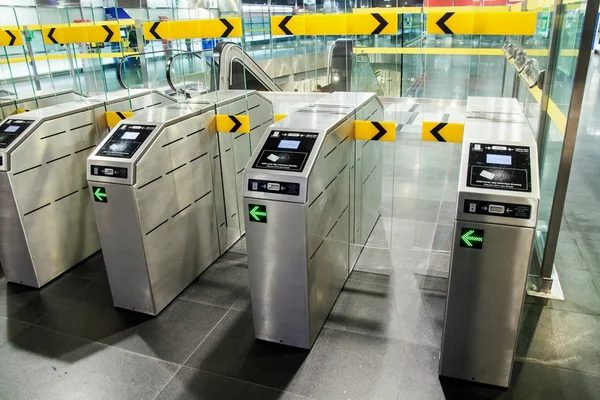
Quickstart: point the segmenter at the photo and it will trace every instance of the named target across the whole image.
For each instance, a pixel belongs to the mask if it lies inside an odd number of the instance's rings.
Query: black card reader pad
[[[156,127],[155,125],[136,125],[122,124],[118,130],[112,133],[109,139],[98,152],[97,155],[102,156],[118,158],[131,158],[144,141],[149,137],[151,133]]]
[[[309,156],[314,146],[318,134],[314,133],[279,131],[271,131],[259,154],[252,168],[275,170],[280,170],[296,172],[302,172]]]
[[[530,148],[525,146],[516,146],[497,144],[484,144],[472,143],[469,150],[469,158],[467,178],[467,186],[501,190],[518,191],[522,191],[531,192],[530,174],[531,174]]]
[[[0,148],[6,148],[21,134],[35,121],[31,120],[25,120],[9,119],[0,125]]]

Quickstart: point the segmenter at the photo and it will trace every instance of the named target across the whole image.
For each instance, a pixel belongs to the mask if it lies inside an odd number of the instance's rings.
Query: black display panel
[[[91,174],[95,176],[101,176],[121,178],[126,179],[128,176],[128,172],[127,168],[121,167],[112,167],[92,165],[91,168]]]
[[[131,158],[144,141],[148,138],[151,133],[156,127],[156,125],[136,125],[122,124],[117,131],[115,131],[104,145],[98,152],[97,155],[102,156],[118,158]]]
[[[464,213],[486,215],[511,218],[526,219],[531,219],[531,206],[527,205],[499,202],[493,201],[495,202],[476,200],[466,199],[464,203]]]
[[[248,190],[253,191],[270,193],[274,193],[297,196],[300,194],[300,184],[296,183],[275,181],[269,181],[249,179],[248,184]]]
[[[472,143],[470,148],[467,181],[467,186],[502,190],[531,192],[531,183],[530,179],[531,171],[530,148],[525,146],[514,146],[498,144],[488,144]]]
[[[6,148],[35,121],[31,120],[25,120],[9,119],[0,125],[0,148]]]
[[[316,133],[312,133],[281,131],[272,131],[269,136],[259,154],[253,166],[253,168],[275,170],[281,170],[297,172],[302,172],[318,136]]]

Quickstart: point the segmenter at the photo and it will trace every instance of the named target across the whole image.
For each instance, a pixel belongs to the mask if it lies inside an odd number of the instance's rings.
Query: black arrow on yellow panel
[[[285,16],[278,26],[286,35],[293,35],[293,33],[288,29],[286,25],[292,18],[292,16]]]
[[[106,25],[102,25],[102,27],[106,30],[108,34],[104,41],[105,42],[110,42],[110,39],[113,37],[114,33],[110,28],[110,27]]]
[[[234,30],[234,26],[226,19],[224,18],[220,18],[221,23],[222,23],[225,25],[226,29],[221,37],[228,37],[229,34]]]
[[[454,34],[454,32],[446,25],[445,24],[454,14],[454,12],[446,12],[436,23],[436,25],[446,34]]]
[[[239,121],[235,116],[231,115],[229,115],[229,117],[234,124],[234,125],[230,132],[237,132],[238,129],[242,126],[242,122]]]
[[[153,24],[149,30],[150,33],[157,39],[161,40],[162,38],[156,31],[161,22],[162,21],[158,21],[154,23]]]
[[[387,131],[379,122],[371,121],[371,123],[378,131],[370,140],[378,141],[379,140],[387,133]]]
[[[53,36],[54,32],[55,34],[56,27],[55,29],[54,27],[50,29],[48,33],[48,38],[52,43],[57,44],[58,44],[58,42]]]
[[[127,118],[127,117],[120,112],[116,112],[117,116],[119,116],[119,118],[123,120]]]
[[[7,30],[8,31],[4,31],[11,37],[10,43],[9,41],[9,46],[15,45],[14,44],[16,40],[16,36],[11,32]]]
[[[379,34],[390,24],[378,13],[373,13],[371,14],[379,23],[378,27],[371,33],[373,34]]]
[[[446,141],[442,136],[440,133],[440,131],[448,124],[443,122],[442,122],[437,125],[430,131],[432,135],[438,142],[446,142]]]

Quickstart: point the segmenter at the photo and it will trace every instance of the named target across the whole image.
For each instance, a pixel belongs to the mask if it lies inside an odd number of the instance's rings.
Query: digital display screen
[[[11,125],[7,127],[6,127],[4,132],[7,133],[12,133],[16,132],[19,128],[19,126],[17,125]]]
[[[300,145],[300,141],[290,140],[281,140],[278,146],[278,148],[287,149],[298,149],[299,145]]]
[[[486,158],[486,162],[489,164],[510,165],[512,165],[512,156],[508,155],[492,154],[487,154]]]
[[[121,138],[124,139],[132,140],[136,139],[139,135],[139,132],[133,132],[129,131],[124,133],[123,133]]]

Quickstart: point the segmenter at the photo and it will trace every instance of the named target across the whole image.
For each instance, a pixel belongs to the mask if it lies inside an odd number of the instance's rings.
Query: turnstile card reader
[[[250,136],[262,134],[273,120],[272,104],[257,92],[235,91],[223,91],[196,97],[189,101],[140,114],[119,123],[88,159],[88,180],[114,304],[118,307],[155,316],[241,236],[239,203],[241,199],[241,176],[251,153]],[[252,125],[257,127],[249,134],[217,133],[214,119],[219,111],[232,115],[249,112]]]
[[[384,108],[373,93],[334,93],[309,106],[299,109],[270,127],[252,156],[244,174],[244,210],[254,328],[258,339],[309,349],[313,344],[325,321],[355,262],[350,251],[354,243],[355,220],[360,221],[360,208],[355,193],[361,190],[359,186],[368,181],[370,176],[381,185],[381,178],[375,179],[375,175],[381,176],[382,149],[379,142],[358,143],[353,140],[354,119],[382,120]],[[360,147],[365,164],[357,164],[355,155]],[[376,211],[365,215],[379,213],[381,204],[370,204]],[[373,224],[363,230],[370,232],[377,219],[367,220]]]
[[[86,100],[56,105],[12,116],[2,122],[0,126],[0,259],[7,281],[34,287],[40,287],[100,249],[85,173],[87,156],[108,131],[104,115],[106,109],[119,109],[124,103],[136,105],[154,104],[154,94],[149,90],[135,92],[121,92],[112,96],[110,101],[92,98]]]
[[[532,133],[527,123],[505,123],[467,120],[463,146],[447,300],[440,360],[440,375],[504,387],[509,387],[529,265],[531,258],[539,198],[539,185],[537,147]]]

